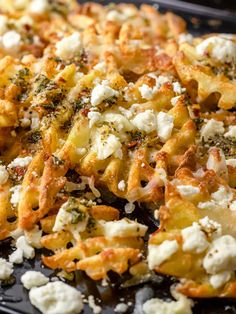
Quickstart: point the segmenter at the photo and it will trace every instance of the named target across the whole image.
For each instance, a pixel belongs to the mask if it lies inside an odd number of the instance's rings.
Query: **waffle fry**
[[[128,272],[138,278],[150,269],[160,273],[174,276],[181,281],[177,290],[189,297],[235,297],[235,267],[236,153],[235,149],[236,117],[233,109],[236,103],[235,82],[236,41],[234,35],[212,34],[197,38],[186,33],[186,24],[181,18],[169,12],[162,14],[153,7],[145,4],[138,8],[132,4],[102,5],[95,3],[78,4],[75,0],[51,1],[22,1],[0,1],[0,75],[0,241],[12,236],[16,241],[16,253],[20,253],[20,261],[34,256],[34,248],[46,249],[42,261],[47,267],[68,272],[83,271],[94,280],[107,279],[111,270],[120,275]],[[135,202],[147,208],[148,214],[159,218],[160,228],[150,236],[147,253],[145,247],[147,226],[124,217],[135,210]],[[106,204],[115,198],[126,200],[127,204],[119,210]],[[215,247],[219,255],[214,261]],[[25,244],[27,252],[22,249]]]
[[[231,266],[234,270],[233,264],[235,259],[233,256],[228,258],[228,264],[223,262],[225,257],[224,256],[216,267],[214,252],[222,252],[222,248],[216,248],[216,245],[225,239],[234,242],[235,240],[235,229],[234,224],[235,218],[235,214],[232,210],[235,202],[235,191],[230,188],[223,179],[217,177],[213,171],[200,172],[194,173],[186,168],[182,168],[177,172],[173,181],[166,186],[165,206],[160,207],[160,230],[152,235],[149,241],[149,256],[148,254],[149,267],[153,268],[158,272],[174,276],[181,278],[181,282],[178,286],[179,291],[184,294],[191,297],[235,297],[235,283],[234,272],[229,271]],[[170,245],[170,254],[164,258],[158,255],[158,247],[161,252],[166,245]]]

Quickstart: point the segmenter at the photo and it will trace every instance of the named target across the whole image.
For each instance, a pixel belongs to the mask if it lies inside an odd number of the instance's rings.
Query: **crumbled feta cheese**
[[[157,116],[157,132],[158,136],[161,140],[161,141],[165,142],[170,138],[174,125],[173,120],[173,116],[170,115],[164,112],[159,112]]]
[[[182,230],[181,229],[181,233],[183,240],[183,250],[184,252],[188,252],[201,253],[207,249],[209,245],[209,241],[208,243],[205,233],[201,230],[201,228],[198,223],[193,223],[193,225]]]
[[[99,160],[103,160],[109,157],[114,154],[114,156],[118,158],[122,158],[122,154],[121,147],[122,149],[122,145],[120,142],[119,138],[112,134],[109,134],[105,139],[104,136],[102,134],[98,134],[94,145],[92,148],[96,153]],[[121,150],[121,155],[119,153]]]
[[[118,303],[115,308],[114,311],[115,312],[121,313],[125,313],[128,309],[128,305],[124,303]]]
[[[227,207],[233,199],[233,194],[230,190],[230,189],[225,188],[224,186],[220,186],[218,190],[215,192],[211,194],[211,196],[213,200],[217,204],[223,207]]]
[[[120,114],[108,112],[107,112],[103,114],[103,120],[107,122],[112,124],[115,129],[119,132],[120,132],[119,136],[122,137],[122,131],[129,131],[133,130],[133,126],[127,118]]]
[[[24,157],[18,157],[13,160],[8,166],[8,168],[21,167],[27,167],[29,165],[33,158],[31,156],[28,156]]]
[[[209,201],[205,202],[199,202],[198,204],[198,208],[202,209],[206,209],[215,210],[213,209],[217,208],[217,206],[215,202],[213,201]]]
[[[228,39],[215,36],[213,36],[204,40],[198,45],[196,46],[196,50],[198,54],[202,56],[206,56],[208,55],[213,58],[223,63],[227,62],[228,63],[235,62],[236,58],[236,44],[232,41]]]
[[[10,255],[9,256],[9,261],[14,264],[22,264],[23,262],[23,253],[22,249],[17,249]]]
[[[95,304],[95,300],[93,295],[89,295],[88,298],[88,304],[91,309],[92,309],[93,313],[93,314],[97,314],[101,313],[102,309],[101,307]]]
[[[147,257],[149,267],[150,269],[154,269],[154,268],[159,266],[160,265],[164,262],[168,260],[171,256],[177,252],[179,248],[178,242],[175,240],[166,240],[159,245],[152,245],[152,244],[148,246],[148,259]]]
[[[76,32],[75,32],[69,36],[66,37],[56,43],[56,52],[55,52],[57,56],[63,59],[70,59],[74,57],[75,55],[80,53],[82,43],[81,45],[81,42],[80,33]]]
[[[228,132],[227,132],[223,135],[226,137],[231,137],[235,139],[236,139],[236,125],[232,125],[234,126],[229,126]]]
[[[227,161],[226,159],[226,164],[227,166],[231,166],[235,168],[236,168],[236,159],[228,159]]]
[[[33,0],[30,5],[29,10],[31,13],[40,14],[46,13],[49,9],[49,5],[48,0]]]
[[[126,213],[128,214],[132,213],[135,209],[135,207],[134,203],[130,202],[126,203],[126,204],[124,208]]]
[[[147,75],[155,80],[155,86],[151,87],[149,85],[145,84],[142,85],[138,88],[143,99],[151,100],[161,87],[164,84],[168,82],[169,82],[169,78],[164,76],[159,76],[158,78],[155,74],[151,73]]]
[[[26,289],[30,289],[34,287],[37,287],[42,286],[48,283],[49,281],[49,277],[48,279],[45,275],[38,271],[26,271],[21,277],[21,281],[23,285]]]
[[[21,35],[15,31],[13,30],[6,32],[2,37],[2,43],[4,48],[7,49],[17,49],[19,47],[21,40]]]
[[[38,249],[41,248],[41,243],[42,231],[41,229],[40,231],[38,226],[35,226],[34,229],[33,229],[29,231],[25,231],[25,236],[28,243],[33,247]]]
[[[131,120],[132,124],[138,129],[147,133],[149,133],[155,130],[156,128],[156,116],[153,110],[147,110],[143,112],[137,114],[133,120]]]
[[[181,195],[182,196],[186,197],[190,196],[190,197],[199,193],[200,193],[200,191],[199,187],[197,187],[190,185],[178,185],[177,188],[179,192]]]
[[[200,131],[201,137],[202,138],[206,141],[210,138],[212,138],[216,135],[221,134],[223,134],[225,130],[224,128],[224,124],[222,121],[218,121],[214,119],[209,119],[206,124],[203,125]]]
[[[181,44],[185,42],[189,43],[191,44],[193,40],[194,36],[193,38],[192,34],[188,33],[181,33],[178,38],[178,43]]]
[[[147,226],[131,220],[124,218],[123,219],[115,221],[113,221],[101,222],[102,226],[103,226],[104,234],[105,237],[136,237],[141,236],[142,238],[145,234],[147,230]]]
[[[138,88],[142,97],[143,98],[149,100],[151,100],[156,92],[156,89],[147,85],[148,84],[144,84],[142,85]]]
[[[218,273],[222,271],[232,271],[236,270],[236,239],[229,235],[224,235],[220,237],[215,239],[214,239],[206,255],[203,260],[203,266],[207,272],[208,273],[213,275]]]
[[[0,183],[1,185],[6,183],[9,177],[8,171],[7,170],[5,166],[1,165],[0,166]]]
[[[14,186],[10,188],[10,192],[12,193],[10,200],[10,202],[13,206],[17,206],[20,200],[21,196],[21,190],[22,186],[21,185],[18,185]]]
[[[0,281],[3,280],[5,280],[9,278],[13,272],[13,267],[12,263],[8,262],[6,262],[8,261],[2,258],[0,258]]]
[[[123,180],[121,180],[118,184],[118,189],[122,191],[124,191],[126,187],[125,181]]]
[[[172,289],[171,293],[172,293],[173,297],[178,301],[172,301],[168,302],[158,298],[153,298],[145,302],[143,306],[143,310],[145,314],[192,314],[192,310],[191,309],[193,305],[193,301],[185,296]]]
[[[209,237],[212,237],[221,236],[222,232],[222,226],[218,223],[217,222],[210,219],[209,218],[208,216],[205,217],[199,220],[199,225],[200,225],[202,230],[206,233],[207,233]]]
[[[79,291],[72,287],[64,283],[59,281],[49,282],[45,286],[32,288],[29,293],[30,302],[38,309],[44,314],[76,314],[81,312],[83,308],[83,303],[81,295]]]
[[[186,90],[186,88],[181,87],[180,83],[178,82],[174,82],[172,83],[173,89],[173,91],[178,94],[181,94],[185,92]]]
[[[35,255],[35,251],[33,247],[30,246],[25,237],[26,236],[20,236],[16,241],[16,247],[17,249],[21,249],[23,252],[23,256],[27,259],[33,259]]]
[[[213,288],[217,289],[223,286],[224,284],[225,286],[225,283],[229,281],[232,275],[232,272],[228,271],[225,271],[221,272],[217,274],[211,276],[210,279],[210,283]]]
[[[116,97],[120,96],[119,95],[119,92],[113,89],[109,86],[108,86],[106,82],[103,81],[101,84],[97,84],[93,89],[91,95],[91,102],[92,106],[97,106],[105,100],[111,97],[117,96]]]
[[[71,209],[70,203],[70,199],[62,205],[59,210],[53,227],[53,231],[55,232],[63,230],[70,229],[73,227],[79,232],[77,233],[82,232],[86,229],[88,218],[88,217],[87,213],[84,213],[85,215],[82,221],[81,221],[74,223],[78,214],[76,210]]]
[[[94,111],[90,111],[88,114],[89,124],[89,128],[92,128],[95,124],[101,120],[101,113]]]

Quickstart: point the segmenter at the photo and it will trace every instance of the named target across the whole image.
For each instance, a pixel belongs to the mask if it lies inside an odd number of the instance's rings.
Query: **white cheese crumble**
[[[178,82],[174,82],[172,83],[173,89],[173,91],[178,94],[181,94],[185,92],[186,90],[186,88],[181,87],[180,83]]]
[[[76,314],[81,312],[83,308],[83,304],[81,294],[78,290],[64,283],[59,281],[49,282],[45,286],[32,288],[29,293],[30,302],[38,309],[44,314]]]
[[[199,193],[200,193],[200,191],[199,187],[197,187],[190,185],[178,185],[177,188],[179,192],[181,195],[182,196],[186,197],[195,195]]]
[[[164,112],[159,112],[157,116],[157,131],[158,137],[162,140],[160,141],[166,142],[170,137],[174,126],[173,119],[174,121],[173,116],[170,115]]]
[[[95,124],[101,120],[101,113],[95,111],[91,111],[87,114],[89,115],[87,116],[89,120],[89,128],[92,128]]]
[[[38,249],[41,248],[41,244],[42,230],[40,230],[38,226],[35,226],[32,230],[28,231],[25,231],[25,236],[28,243],[33,247]]]
[[[205,217],[199,220],[199,225],[200,225],[202,230],[206,233],[207,233],[209,237],[213,237],[212,238],[217,236],[221,236],[222,232],[222,226],[217,222],[210,219],[209,218],[208,216]]]
[[[126,203],[124,208],[126,213],[128,214],[132,213],[135,209],[135,204],[131,202],[127,202],[129,203]]]
[[[88,216],[86,212],[83,220],[78,223],[74,224],[73,225],[73,221],[75,218],[75,214],[76,214],[73,210],[67,209],[69,208],[70,200],[69,200],[63,204],[60,208],[56,217],[56,219],[53,227],[53,231],[56,232],[63,230],[69,229],[70,230],[74,228],[76,229],[78,233],[81,232],[82,232],[86,229],[88,218]]]
[[[235,139],[236,139],[236,125],[233,125],[229,126],[228,132],[227,132],[223,135],[226,137],[231,137]]]
[[[193,301],[185,296],[179,293],[175,290],[171,288],[171,293],[173,296],[177,301],[172,301],[168,302],[158,298],[153,298],[145,302],[143,306],[143,310],[145,314],[192,314],[192,310],[191,309],[193,305]]]
[[[97,106],[105,100],[111,97],[117,96],[116,97],[120,96],[119,95],[119,92],[113,89],[109,86],[107,81],[103,81],[101,84],[97,84],[93,89],[91,93],[91,102],[92,106]]]
[[[141,85],[139,88],[138,88],[142,97],[143,98],[149,100],[151,100],[156,92],[155,88],[151,87],[146,84]]]
[[[224,186],[220,186],[218,190],[215,192],[211,194],[211,197],[214,202],[219,205],[223,207],[227,207],[233,199],[233,194],[230,190],[230,189],[225,188]]]
[[[48,283],[49,281],[49,277],[48,279],[45,275],[38,271],[26,271],[21,277],[21,281],[23,285],[26,289],[30,289],[34,287],[37,287],[42,286]]]
[[[128,305],[124,303],[118,303],[115,308],[114,311],[115,312],[121,313],[125,313],[128,309]]]
[[[0,184],[5,184],[7,181],[9,177],[8,170],[7,172],[6,166],[0,165]]]
[[[73,58],[76,54],[80,54],[81,46],[82,46],[81,42],[80,33],[76,32],[75,32],[69,36],[64,38],[58,42],[56,44],[56,52],[55,52],[57,56],[63,59],[69,59]]]
[[[102,227],[103,225],[104,235],[106,237],[136,237],[141,236],[142,238],[145,234],[147,230],[147,226],[146,226],[135,221],[130,220],[126,218],[116,221],[109,221],[105,222],[101,221]]]
[[[169,259],[170,257],[178,251],[179,247],[178,242],[175,240],[166,240],[159,245],[152,245],[152,244],[148,246],[148,259],[147,257],[149,268],[152,269],[153,269]]]
[[[21,249],[17,249],[10,255],[9,256],[9,261],[14,264],[22,264],[23,262],[23,251]]]
[[[132,123],[138,130],[143,131],[147,133],[149,133],[155,130],[156,128],[156,116],[153,110],[147,110],[143,112],[137,114],[133,120],[131,120]]]
[[[193,223],[193,225],[182,230],[181,229],[181,233],[183,240],[183,251],[186,252],[202,253],[203,252],[208,248],[209,244],[206,237],[205,233],[201,230],[201,228],[198,223]]]
[[[3,280],[5,280],[9,278],[13,272],[13,267],[12,263],[8,262],[4,258],[0,258],[0,281]]]
[[[20,236],[16,241],[16,248],[22,250],[23,254],[23,256],[27,259],[33,259],[35,255],[35,251],[33,247],[30,246],[25,237],[26,236]]]
[[[96,151],[97,157],[99,160],[103,160],[113,155],[116,157],[121,159],[122,157],[122,152],[121,147],[122,149],[122,145],[120,142],[119,138],[112,134],[109,134],[105,139],[104,136],[102,134],[98,134],[94,145],[92,148],[95,153]]]
[[[10,192],[12,193],[10,200],[10,202],[13,206],[17,206],[20,200],[21,194],[21,190],[22,186],[21,185],[18,185],[14,186],[10,188]]]
[[[21,35],[17,32],[13,30],[6,32],[2,37],[2,43],[4,48],[7,49],[17,49],[19,47],[21,40]]]
[[[153,73],[151,73],[147,75],[155,80],[155,86],[151,87],[149,85],[145,84],[142,85],[138,88],[141,95],[143,99],[150,100],[151,100],[161,87],[164,84],[171,81],[170,80],[168,77],[162,76],[158,76],[158,77]]]
[[[126,187],[125,181],[123,180],[121,180],[118,184],[118,188],[120,191],[124,191]]]
[[[203,41],[198,45],[196,46],[196,50],[198,54],[202,56],[206,56],[208,55],[213,58],[223,63],[227,62],[228,63],[235,62],[236,58],[236,44],[232,41],[228,39],[215,36],[212,36]]]
[[[211,120],[207,120],[206,124],[203,125],[200,131],[201,137],[202,138],[206,141],[210,138],[214,137],[214,136],[219,134],[223,134],[225,130],[224,128],[224,124],[222,121],[218,121],[214,119],[209,119]]]
[[[8,166],[8,168],[21,167],[27,167],[29,165],[33,158],[31,156],[28,156],[24,157],[18,157],[13,160]]]
[[[232,271],[236,270],[236,239],[229,235],[224,235],[220,237],[213,240],[211,245],[206,255],[203,260],[203,266],[207,272],[208,273],[213,275],[218,273],[222,271]]]
[[[231,279],[232,275],[232,272],[228,271],[225,271],[221,272],[217,274],[211,276],[210,279],[210,283],[213,288],[217,289],[221,287],[227,282]]]
[[[93,314],[97,314],[101,313],[102,309],[100,306],[96,305],[95,300],[93,295],[89,295],[88,298],[88,304],[91,309],[92,309],[93,313]]]

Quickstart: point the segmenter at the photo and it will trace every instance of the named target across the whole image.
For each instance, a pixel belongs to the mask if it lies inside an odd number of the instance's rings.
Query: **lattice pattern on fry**
[[[217,106],[223,109],[229,109],[234,107],[236,102],[235,91],[236,91],[235,76],[236,40],[234,35],[230,38],[219,35],[217,36],[211,36],[206,39],[202,38],[194,41],[193,45],[186,43],[180,44],[180,52],[178,52],[174,59],[174,63],[179,76],[184,85],[186,85],[190,93],[194,98],[198,97],[198,102],[204,102],[207,106],[219,105]]]
[[[227,297],[235,297],[235,279],[234,275],[235,267],[235,254],[233,251],[236,244],[235,223],[236,216],[233,209],[236,203],[236,198],[235,191],[229,188],[224,180],[216,176],[213,171],[207,171],[205,172],[201,169],[194,173],[186,168],[182,168],[177,172],[173,181],[167,184],[165,200],[165,205],[160,208],[159,216],[161,224],[160,230],[153,234],[149,241],[148,263],[150,268],[162,273],[175,276],[182,279],[178,287],[179,291],[189,296],[196,297],[212,297],[216,296]]]
[[[111,270],[121,274],[127,270],[130,265],[137,263],[140,259],[143,246],[143,240],[141,239],[146,233],[147,227],[134,221],[123,219],[119,220],[119,212],[115,208],[102,205],[94,205],[91,203],[84,204],[83,200],[73,198],[69,198],[67,202],[62,205],[56,217],[54,216],[42,219],[41,223],[43,230],[53,232],[44,236],[41,241],[42,246],[55,252],[53,256],[43,257],[43,262],[49,267],[55,269],[62,269],[68,272],[73,271],[77,269],[84,270],[92,279],[97,280],[107,277],[107,272]],[[72,248],[67,249],[68,244],[72,244]]]

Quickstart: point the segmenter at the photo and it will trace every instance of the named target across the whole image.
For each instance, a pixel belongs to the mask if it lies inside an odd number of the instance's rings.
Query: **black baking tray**
[[[134,287],[126,288],[121,288],[121,284],[124,280],[124,276],[120,277],[110,274],[110,284],[104,288],[100,282],[95,282],[91,280],[82,272],[77,272],[74,280],[68,283],[78,288],[85,296],[92,295],[95,297],[96,303],[102,307],[102,313],[107,314],[115,313],[114,310],[116,304],[123,302],[129,305],[127,313],[138,314],[143,314],[142,305],[146,300],[152,297],[158,297],[167,300],[171,298],[169,291],[169,287],[174,283],[174,279],[168,277],[153,275],[152,280],[143,284]],[[144,2],[159,7],[160,12],[171,11],[183,17],[187,22],[189,32],[196,36],[208,33],[236,33],[236,14],[232,11],[225,11],[192,4],[188,2],[165,0],[155,1],[147,0]],[[28,291],[24,289],[20,281],[21,275],[28,270],[38,270],[51,278],[55,277],[55,273],[42,265],[40,260],[40,256],[43,252],[39,251],[35,259],[31,261],[26,260],[23,265],[13,267],[15,284],[0,287],[0,313],[17,314],[39,314],[40,312],[30,304],[28,296]],[[236,314],[236,300],[224,299],[200,299],[194,300],[195,304],[193,311],[194,314],[220,314],[227,313]],[[153,232],[158,227],[157,223],[148,213],[147,209],[137,208],[130,218],[136,218],[141,222],[149,226],[149,233]],[[11,253],[10,244],[10,240],[0,241],[0,257],[7,257]],[[124,205],[124,200],[116,201],[112,205],[121,209],[121,216]],[[89,307],[85,304],[83,314],[93,313]],[[133,3],[139,6],[143,2],[133,0],[125,1],[120,2]],[[109,1],[99,1],[99,3],[105,4]],[[235,4],[235,13],[236,11],[236,2]],[[113,0],[112,2],[118,2]]]

